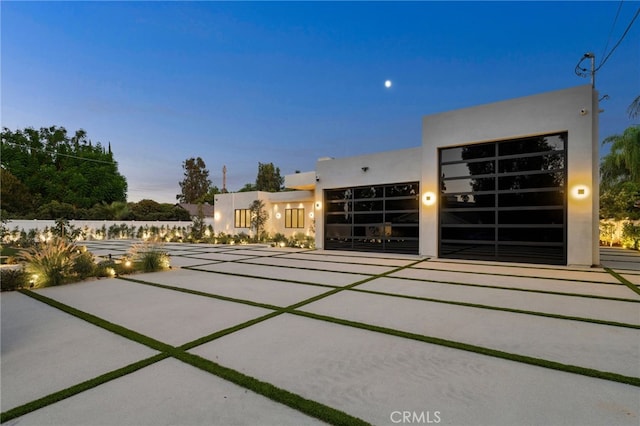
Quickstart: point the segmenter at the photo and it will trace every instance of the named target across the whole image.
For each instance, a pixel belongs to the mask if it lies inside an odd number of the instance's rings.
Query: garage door
[[[324,191],[325,207],[325,231],[324,248],[329,249],[386,252],[418,254],[419,245],[419,182],[414,182],[333,189]]]
[[[440,149],[439,153],[441,197],[439,211],[439,257],[452,258],[552,264],[566,264],[566,154],[567,132],[518,139]]]

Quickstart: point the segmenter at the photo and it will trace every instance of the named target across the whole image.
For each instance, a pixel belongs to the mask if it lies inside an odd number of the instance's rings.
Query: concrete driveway
[[[603,268],[577,268],[421,259],[415,256],[284,249],[261,246],[230,246],[167,244],[174,268],[167,272],[130,275],[26,292],[1,294],[1,406],[4,425],[267,425],[346,424],[551,425],[638,425],[640,418],[640,255],[619,249],[602,249]],[[119,257],[129,249],[130,241],[105,241],[86,243],[96,255]]]

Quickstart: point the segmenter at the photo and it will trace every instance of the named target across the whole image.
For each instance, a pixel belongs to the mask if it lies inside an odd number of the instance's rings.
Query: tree
[[[183,203],[196,203],[205,197],[211,185],[211,180],[208,179],[209,173],[203,160],[199,157],[195,158],[190,158],[184,161],[182,165],[184,172],[184,179],[179,184],[181,188],[181,193],[176,195],[176,199]]]
[[[278,192],[283,189],[284,179],[280,174],[280,169],[272,164],[274,163],[262,163],[258,162],[258,172],[255,186],[257,191]]]
[[[20,215],[25,214],[32,210],[32,197],[28,188],[17,178],[11,173],[3,168],[0,168],[0,197],[2,208],[10,214],[16,214]]]
[[[634,100],[630,105],[628,109],[628,113],[630,118],[635,118],[639,116],[640,114],[640,96],[637,96]]]
[[[126,201],[127,181],[119,172],[111,150],[106,150],[100,143],[94,144],[88,139],[85,130],[78,130],[70,137],[64,127],[51,126],[37,130],[30,128],[13,131],[3,127],[1,138],[2,144],[2,167],[20,181],[34,198],[34,209],[39,204],[45,204],[54,201],[70,204],[79,208],[89,208],[97,203],[119,201]]]
[[[249,208],[251,216],[251,227],[256,229],[256,238],[260,239],[262,231],[268,219],[268,215],[264,207],[264,202],[261,200],[254,200]]]
[[[605,138],[602,145],[611,143],[611,152],[603,157],[600,166],[601,181],[600,186],[600,217],[605,218],[640,218],[640,126],[631,126],[624,131],[622,135],[616,135]]]
[[[604,188],[613,187],[619,183],[628,181],[640,183],[640,125],[631,126],[624,131],[622,135],[615,135],[605,138],[602,143],[603,145],[611,143],[611,148],[610,153],[603,157],[600,167],[601,182]]]
[[[238,192],[250,192],[255,191],[257,190],[256,185],[249,183],[245,184]]]

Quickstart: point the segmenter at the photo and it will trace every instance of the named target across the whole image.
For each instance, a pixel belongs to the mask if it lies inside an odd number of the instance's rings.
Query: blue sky
[[[490,2],[31,2],[1,1],[1,125],[12,129],[60,125],[71,133],[82,127],[94,142],[111,143],[120,171],[128,180],[130,202],[148,198],[161,202],[175,202],[184,159],[199,156],[204,159],[214,185],[222,187],[222,165],[227,165],[227,189],[234,191],[255,180],[258,162],[273,162],[285,174],[313,170],[319,156],[341,157],[420,146],[423,115],[587,84],[589,80],[574,75],[574,67],[585,52],[594,52],[598,64],[620,38],[640,4],[634,2]],[[601,104],[600,139],[638,122],[628,119],[626,108],[640,92],[640,17],[597,75],[596,87],[610,98]],[[390,90],[384,87],[386,78],[394,81]]]

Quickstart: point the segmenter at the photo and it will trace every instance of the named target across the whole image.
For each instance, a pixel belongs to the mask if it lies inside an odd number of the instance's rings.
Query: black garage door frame
[[[439,257],[446,258],[548,264],[566,264],[567,252],[567,132],[536,136],[438,149],[440,196],[438,219]]]

